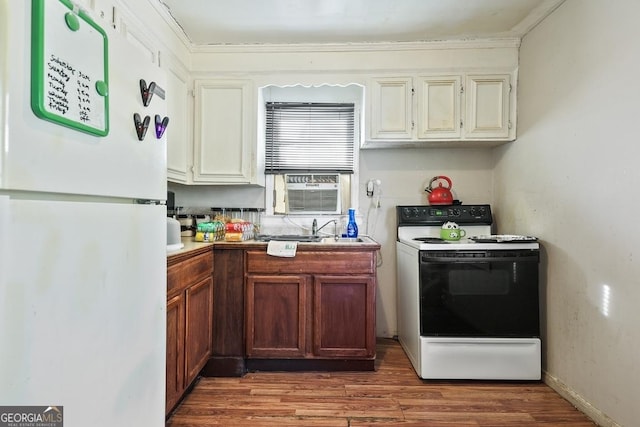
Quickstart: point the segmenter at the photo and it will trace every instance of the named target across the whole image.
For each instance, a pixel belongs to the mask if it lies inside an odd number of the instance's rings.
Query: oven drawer
[[[420,338],[421,354],[419,376],[424,379],[463,379],[486,380],[539,380],[541,376],[541,344],[540,339],[484,339],[462,338],[424,338]]]

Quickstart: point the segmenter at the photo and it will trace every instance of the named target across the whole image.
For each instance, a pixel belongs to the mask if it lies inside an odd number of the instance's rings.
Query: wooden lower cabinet
[[[356,269],[356,274],[350,274],[354,269],[335,262],[336,254],[331,252],[306,254],[302,253],[291,259],[269,257],[263,252],[247,252],[247,262],[249,273],[246,278],[245,322],[246,358],[270,359],[375,359],[375,252],[350,254],[355,263],[347,265]],[[273,274],[273,269],[279,269],[283,274]],[[300,270],[308,274],[290,274]]]
[[[185,308],[183,293],[175,296],[167,301],[167,316],[166,371],[166,401],[165,412],[168,414],[173,408],[179,400],[185,389],[184,380],[185,376],[184,363],[184,354],[185,318],[184,314]]]
[[[314,275],[313,290],[313,355],[321,357],[333,357],[348,358],[353,357],[366,358],[375,356],[375,280],[370,276],[362,275],[346,276]]]
[[[168,415],[179,401],[205,364],[211,352],[212,340],[213,294],[213,252],[210,250],[204,253],[173,263],[169,259],[167,277],[168,298],[167,303],[167,350],[166,373],[166,404],[165,411]]]
[[[211,352],[212,320],[213,282],[212,277],[208,277],[186,289],[185,296],[185,301],[186,305],[185,312],[185,361],[186,383],[187,385],[193,381],[206,362]]]
[[[246,288],[246,357],[304,357],[307,352],[307,327],[309,299],[309,281],[307,276],[286,275],[282,276],[265,276],[251,275],[247,277]]]
[[[268,256],[265,243],[242,242],[214,244],[214,295],[212,352],[201,374],[212,377],[240,377],[249,371],[303,371],[314,370],[369,371],[375,369],[375,318],[377,253],[380,245],[298,245],[295,258]]]

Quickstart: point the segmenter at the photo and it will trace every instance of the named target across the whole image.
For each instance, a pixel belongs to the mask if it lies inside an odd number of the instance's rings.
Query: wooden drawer
[[[246,268],[247,273],[258,273],[277,274],[281,273],[310,274],[375,274],[375,253],[370,251],[337,251],[329,252],[297,252],[296,256],[291,258],[277,257],[267,255],[266,251],[247,251]]]
[[[167,272],[167,292],[169,296],[186,288],[191,284],[195,283],[212,274],[213,268],[213,252],[211,251],[193,257],[177,264],[168,267]]]

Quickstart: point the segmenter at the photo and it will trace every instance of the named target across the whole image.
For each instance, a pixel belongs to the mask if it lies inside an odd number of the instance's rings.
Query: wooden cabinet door
[[[250,358],[304,357],[306,350],[306,341],[308,310],[308,277],[303,275],[284,275],[280,276],[262,275],[247,275],[245,308],[246,322],[246,355]]]
[[[369,85],[369,138],[374,139],[411,139],[413,134],[413,90],[411,77],[373,78]]]
[[[253,96],[253,83],[249,80],[195,80],[194,171],[193,181],[200,183],[223,184],[246,184],[253,183],[256,166],[251,163],[256,162],[255,144],[256,138],[253,125],[256,109],[252,102]]]
[[[212,343],[213,296],[213,280],[210,276],[187,288],[185,295],[185,317],[186,321],[185,330],[185,372],[186,378],[185,385],[188,385],[195,378],[206,362],[211,353]]]
[[[417,111],[418,139],[457,139],[461,137],[461,76],[435,76],[433,77],[422,77],[418,79],[417,96],[418,107]]]
[[[465,102],[466,108],[465,132],[464,137],[471,139],[509,139],[511,124],[509,120],[511,87],[509,74],[500,74],[498,75],[467,75],[466,80]]]
[[[184,344],[185,340],[184,333],[184,325],[185,319],[184,314],[185,306],[183,294],[181,293],[167,301],[167,310],[166,367],[166,403],[165,412],[168,413],[173,408],[180,398],[185,388],[184,374]]]
[[[369,275],[347,276],[319,275],[314,277],[313,289],[314,293],[313,304],[314,315],[313,322],[313,355],[321,357],[373,357],[375,353],[375,279]]]

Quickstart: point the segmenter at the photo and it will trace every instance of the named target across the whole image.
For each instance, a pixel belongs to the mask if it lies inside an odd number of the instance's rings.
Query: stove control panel
[[[427,205],[409,206],[397,206],[397,226],[410,225],[440,225],[448,221],[452,221],[461,224],[480,224],[491,225],[493,221],[491,211],[490,205],[462,205],[440,206]]]

